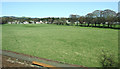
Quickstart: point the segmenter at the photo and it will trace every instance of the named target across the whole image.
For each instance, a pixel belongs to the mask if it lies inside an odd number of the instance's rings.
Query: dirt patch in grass
[[[2,55],[2,67],[33,67],[31,63],[26,61],[20,60],[16,58],[11,57]]]

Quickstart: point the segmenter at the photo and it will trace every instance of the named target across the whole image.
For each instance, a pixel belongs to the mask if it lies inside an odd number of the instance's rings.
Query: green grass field
[[[114,53],[115,59],[117,62],[118,52],[118,30],[111,29],[97,28],[73,26],[67,26],[42,24],[36,25],[37,24],[32,25],[28,24],[29,25],[12,24],[10,25],[6,24],[2,26],[2,49],[4,50],[8,50],[22,53],[40,57],[54,60],[64,62],[62,63],[67,63],[81,65],[89,67],[97,67],[101,66],[99,58],[101,58],[100,54],[102,53],[101,50],[108,50],[110,54],[111,53]]]

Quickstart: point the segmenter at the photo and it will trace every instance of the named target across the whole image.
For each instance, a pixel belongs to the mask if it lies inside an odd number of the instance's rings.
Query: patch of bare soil
[[[27,61],[20,60],[16,58],[11,57],[2,55],[2,69],[42,69],[37,67],[37,66],[32,65],[32,63]]]

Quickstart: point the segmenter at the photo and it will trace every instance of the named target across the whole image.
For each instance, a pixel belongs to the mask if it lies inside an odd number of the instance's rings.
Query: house
[[[11,22],[12,24],[16,24],[16,22]]]
[[[49,22],[45,21],[47,22],[43,22],[47,24]]]
[[[15,22],[18,24],[21,22],[19,21]]]
[[[108,24],[108,22],[105,22],[105,24]]]
[[[8,22],[8,24],[12,24],[12,22]]]
[[[40,22],[36,22],[36,24],[40,24]]]
[[[26,21],[24,22],[22,23],[24,24],[28,24],[30,23]]]
[[[42,24],[44,23],[40,20],[39,22],[36,22],[36,24]]]
[[[21,21],[19,24],[23,24]]]
[[[35,22],[34,21],[30,21],[31,24],[35,24]]]
[[[66,23],[70,24],[70,21],[66,20]]]
[[[77,21],[73,23],[77,24],[80,23],[78,22],[80,21]]]
[[[43,24],[43,23],[40,19],[40,23]]]

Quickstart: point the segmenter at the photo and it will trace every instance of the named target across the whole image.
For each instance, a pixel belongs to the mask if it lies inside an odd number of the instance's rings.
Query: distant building
[[[19,24],[23,24],[21,21]]]
[[[36,22],[36,24],[40,24],[40,22]]]
[[[24,22],[22,23],[24,24],[28,24],[30,23],[26,21]]]
[[[30,21],[31,24],[35,24],[35,22],[34,21]]]
[[[40,23],[44,23],[41,21],[40,19]]]
[[[77,21],[73,23],[77,24],[80,23],[78,22],[80,21]]]
[[[65,22],[69,24],[71,22],[69,20],[65,20],[67,21]]]
[[[8,24],[12,24],[12,22],[8,22]]]
[[[47,21],[43,22],[47,24],[48,22]]]
[[[36,22],[36,24],[42,24],[44,23],[40,20],[39,22]]]
[[[16,22],[12,22],[12,24],[16,24]]]
[[[17,21],[16,24],[20,24],[20,21]]]

